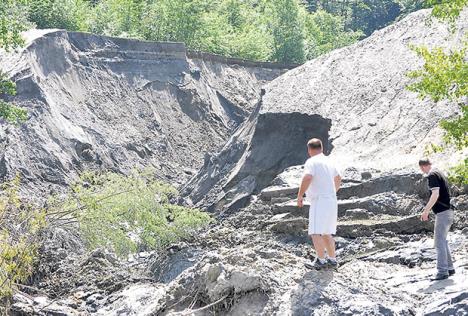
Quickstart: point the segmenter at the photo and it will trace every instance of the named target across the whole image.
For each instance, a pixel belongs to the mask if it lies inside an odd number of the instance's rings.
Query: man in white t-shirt
[[[304,166],[304,173],[298,194],[297,203],[298,207],[303,207],[304,192],[307,200],[310,202],[308,234],[311,236],[313,244],[317,254],[317,260],[312,264],[305,264],[309,267],[319,270],[330,267],[337,269],[338,266],[335,253],[335,242],[332,235],[336,234],[337,218],[337,210],[338,210],[336,193],[341,185],[341,177],[337,170],[328,157],[323,154],[323,146],[321,140],[314,138],[307,143],[308,153],[310,157],[306,162]]]

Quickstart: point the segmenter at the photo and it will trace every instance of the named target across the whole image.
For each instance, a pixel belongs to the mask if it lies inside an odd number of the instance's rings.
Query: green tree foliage
[[[88,24],[90,32],[112,36],[127,37],[142,38],[141,29],[143,24],[150,21],[142,20],[144,12],[146,12],[148,8],[140,1],[128,0],[101,0],[94,6],[92,11],[89,14],[89,19]],[[158,17],[152,17],[156,19]]]
[[[343,19],[338,16],[330,14],[322,10],[320,10],[307,16],[306,23],[307,44],[308,46],[307,58],[310,59],[317,57],[334,49],[349,45],[357,41],[364,34],[360,32],[348,31],[345,30]]]
[[[112,173],[99,174],[93,173],[85,173],[77,184],[73,185],[71,194],[64,202],[60,203],[59,211],[52,215],[55,221],[60,220],[72,221],[76,219],[85,238],[90,248],[103,247],[113,249],[118,255],[125,255],[140,250],[159,249],[179,240],[188,237],[197,229],[209,223],[211,219],[207,213],[195,209],[191,209],[171,204],[169,200],[177,194],[174,188],[157,181],[141,173],[135,173],[129,176],[125,176]]]
[[[418,81],[409,85],[407,89],[419,93],[420,97],[429,97],[437,102],[444,99],[448,99],[452,101],[456,101],[462,97],[468,95],[468,65],[465,60],[466,51],[467,47],[447,53],[440,47],[430,50],[426,47],[414,47],[413,49],[419,56],[423,58],[425,62],[422,69],[410,72],[409,75],[412,78],[419,79]]]
[[[84,31],[88,30],[88,25],[89,3],[84,0],[29,0],[29,19],[39,28],[55,28],[66,29],[72,31]]]
[[[30,25],[27,20],[27,12],[28,8],[26,4],[26,0],[2,0],[0,3],[0,48],[7,50],[15,48],[23,44],[23,40],[20,33],[26,30],[30,27]]]
[[[193,0],[159,0],[150,5],[150,23],[152,23],[150,28],[151,32],[147,32],[148,39],[166,41],[178,41],[183,42],[190,47],[197,48],[200,44],[198,40],[203,37],[204,29],[203,16],[209,7],[209,1]]]
[[[10,103],[0,100],[0,117],[8,122],[13,124],[17,124],[26,121],[27,117],[27,111],[24,109],[16,106]],[[0,71],[0,95],[16,95],[16,88],[15,83],[8,79],[4,73]]]
[[[366,35],[370,35],[373,31],[384,27],[397,18],[401,12],[401,8],[397,1],[371,0],[363,0],[361,1],[356,1],[351,4],[351,16],[348,23],[349,27],[354,30],[362,30]]]
[[[441,126],[446,132],[445,139],[447,143],[454,144],[458,149],[462,149],[468,147],[468,105],[461,105],[461,114],[455,118],[450,120],[445,120],[441,121]]]
[[[443,100],[447,100],[459,103],[461,110],[461,114],[452,119],[447,120],[443,120],[440,124],[445,131],[445,140],[447,144],[453,144],[456,148],[461,150],[468,147],[468,107],[465,100],[468,96],[468,68],[466,52],[468,47],[468,44],[465,39],[464,48],[447,52],[442,47],[438,47],[431,50],[425,47],[413,47],[416,53],[424,59],[424,65],[422,69],[410,72],[408,75],[416,81],[406,87],[410,90],[418,93],[421,98],[430,98],[436,102]],[[433,6],[432,15],[441,20],[447,21],[453,25],[463,9],[468,4],[468,0],[427,0],[426,5]],[[451,170],[451,179],[456,182],[464,184],[468,182],[467,176],[468,172],[468,160],[466,159]]]
[[[237,57],[254,60],[299,63],[335,48],[351,43],[357,40],[360,33],[348,30],[345,25],[345,20],[339,14],[326,16],[323,12],[309,14],[301,0],[92,0],[23,0],[29,5],[23,11],[38,28],[62,28],[74,31],[87,31],[105,35],[136,38],[157,41],[182,41],[191,49],[205,51],[232,57]]]
[[[425,3],[424,0],[399,0],[398,2],[401,7],[402,14],[403,16],[408,14],[409,13],[419,10],[423,8]]]
[[[468,4],[468,0],[426,0],[426,7],[433,7],[432,15],[437,18],[441,20],[447,21],[452,23],[456,21],[459,16],[461,12]]]
[[[390,24],[401,16],[422,8],[424,0],[307,0],[307,8],[312,12],[323,10],[333,15],[341,18],[344,23],[345,28],[357,31],[363,31],[365,35],[369,35],[374,31]]]
[[[0,3],[0,49],[3,49],[7,51],[16,48],[24,43],[21,33],[29,28],[30,24],[27,20],[27,4],[26,0],[5,0]],[[17,124],[26,120],[27,118],[27,114],[26,110],[18,107],[1,99],[3,97],[8,95],[12,96],[16,94],[16,87],[14,83],[8,79],[7,75],[0,70],[0,118],[1,118],[10,123]]]
[[[41,209],[22,201],[18,195],[20,181],[18,176],[13,180],[5,183],[0,186],[0,286],[0,306],[16,290],[18,283],[23,282],[31,275],[39,246],[38,239],[40,232],[45,226],[45,211]],[[1,306],[0,313],[2,312]]]
[[[267,18],[265,14],[265,5],[259,3],[255,8],[253,2],[238,0],[227,0],[221,2],[219,5],[205,13],[203,18],[204,28],[204,35],[200,40],[200,50],[211,52],[232,57],[239,57],[247,59],[263,61],[270,60],[271,56],[273,38],[267,26]]]
[[[459,184],[464,185],[468,185],[468,158],[465,158],[465,159],[451,169],[449,173],[449,180],[450,182]]]
[[[297,0],[272,0],[269,5],[270,19],[270,27],[273,39],[273,43],[272,60],[284,62],[299,63],[303,62],[305,59],[305,41],[304,22],[301,15],[301,6]]]

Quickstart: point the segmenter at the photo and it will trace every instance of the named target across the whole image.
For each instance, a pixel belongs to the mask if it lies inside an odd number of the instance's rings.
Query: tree
[[[401,11],[401,7],[397,2],[385,0],[360,0],[352,3],[351,6],[352,15],[350,21],[348,21],[348,27],[354,30],[362,30],[366,35],[370,35],[374,30],[382,28],[386,26],[400,15]]]
[[[462,102],[462,98],[468,96],[468,64],[465,60],[467,47],[447,53],[440,47],[434,48],[432,51],[425,47],[414,47],[415,52],[424,59],[425,63],[422,69],[410,72],[408,76],[418,80],[407,87],[410,91],[417,92],[421,98],[429,98],[436,102],[443,100],[448,100],[459,103],[461,108],[461,116],[452,120],[445,120],[441,122],[441,126],[446,132],[446,142],[453,144],[459,149],[468,147],[468,106]]]
[[[307,48],[307,59],[311,59],[317,57],[334,49],[349,45],[357,41],[363,34],[362,32],[346,31],[344,25],[344,21],[338,16],[333,15],[322,10],[308,15],[306,20]]]
[[[20,33],[27,30],[30,25],[27,20],[27,10],[26,1],[14,0],[4,0],[0,2],[0,48],[7,50],[15,48],[23,44],[23,40]]]
[[[316,12],[322,10],[339,17],[345,22],[346,29],[350,29],[356,31],[364,31],[365,35],[369,35],[376,30],[386,26],[402,16],[422,8],[424,0],[332,0],[306,0],[307,9],[311,12]]]
[[[233,0],[225,0],[214,10],[209,10],[204,15],[202,22],[204,26],[203,30],[203,34],[200,38],[200,49],[206,51],[212,52],[232,57],[239,57],[252,60],[267,61],[271,55],[272,36],[266,26],[268,22],[264,11],[266,7],[253,1]]]
[[[84,0],[29,0],[29,20],[35,24],[39,28],[55,28],[64,29],[72,31],[84,31],[88,30],[87,21],[88,23],[88,15],[90,11],[90,7],[88,2]]]
[[[16,106],[8,102],[0,100],[0,117],[6,121],[13,124],[17,124],[26,121],[27,117],[27,111],[24,109]],[[8,79],[7,75],[0,71],[0,95],[10,95],[12,96],[16,94],[16,87],[15,83]]]
[[[453,145],[460,150],[468,147],[468,105],[463,101],[468,95],[468,66],[466,53],[468,46],[468,42],[465,40],[463,48],[446,52],[448,50],[440,47],[430,50],[425,47],[417,47],[413,48],[419,56],[423,58],[425,63],[422,69],[410,72],[408,75],[418,81],[411,84],[406,88],[417,93],[422,98],[429,98],[436,102],[443,100],[447,100],[458,103],[460,107],[460,114],[452,119],[441,121],[440,125],[446,131],[445,140],[447,145]],[[427,0],[426,5],[434,5],[432,15],[437,18],[448,22],[453,26],[464,7],[468,4],[468,0]],[[452,181],[463,184],[468,184],[468,157],[458,165],[452,168],[450,176]]]
[[[8,51],[14,49],[23,44],[23,39],[21,36],[21,32],[27,30],[30,25],[27,21],[27,8],[24,1],[6,0],[0,3],[0,47]],[[0,99],[0,118],[2,118],[8,122],[16,124],[25,121],[27,117],[27,113],[25,109],[20,108],[12,104]],[[0,97],[11,96],[16,95],[16,88],[15,83],[8,79],[7,75],[0,70]]]
[[[426,0],[426,7],[433,7],[432,15],[437,18],[444,21],[448,21],[452,23],[458,18],[461,12],[468,4],[468,0]]]
[[[424,0],[398,0],[398,4],[400,5],[402,14],[404,16],[412,12],[422,9],[424,6]]]
[[[144,21],[143,18],[148,6],[146,2],[135,0],[100,0],[94,7],[89,16],[88,26],[90,31],[94,33],[103,34],[110,36],[114,36],[140,38],[145,38],[143,31],[143,27],[147,21]]]
[[[186,43],[190,48],[198,48],[200,45],[200,40],[203,36],[204,23],[202,23],[204,14],[210,6],[210,1],[194,0],[159,0],[150,4],[147,11],[144,15],[144,37],[151,40],[166,41],[178,41]]]
[[[269,7],[269,11],[271,15],[270,22],[270,28],[273,38],[273,43],[272,60],[285,63],[302,63],[305,59],[305,43],[304,24],[302,11],[305,8],[296,0],[272,0]]]

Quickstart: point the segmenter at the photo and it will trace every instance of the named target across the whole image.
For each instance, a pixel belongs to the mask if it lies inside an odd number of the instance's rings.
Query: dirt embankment
[[[0,179],[6,179],[19,172],[29,187],[41,190],[45,194],[54,187],[66,185],[82,171],[88,169],[99,169],[126,172],[134,168],[153,167],[158,175],[175,184],[182,183],[199,169],[206,153],[217,151],[249,114],[257,101],[262,85],[283,73],[292,66],[249,62],[187,51],[183,43],[158,43],[106,37],[82,33],[49,30],[29,32],[27,47],[16,53],[0,55],[0,65],[17,84],[18,95],[10,100],[27,109],[29,114],[29,120],[19,127],[13,127],[1,122],[0,127]]]

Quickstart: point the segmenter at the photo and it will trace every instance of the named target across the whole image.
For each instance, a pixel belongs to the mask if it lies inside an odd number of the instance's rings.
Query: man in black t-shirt
[[[430,198],[421,215],[422,221],[427,221],[429,217],[429,211],[432,209],[435,214],[434,239],[434,243],[437,254],[437,273],[433,279],[434,280],[440,280],[445,279],[454,274],[455,272],[447,240],[447,236],[450,228],[453,222],[454,213],[450,205],[450,195],[449,184],[445,175],[438,170],[434,169],[429,159],[426,158],[419,161],[419,165],[422,172],[427,175],[429,189],[431,193]]]

